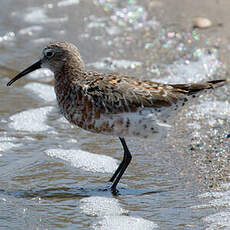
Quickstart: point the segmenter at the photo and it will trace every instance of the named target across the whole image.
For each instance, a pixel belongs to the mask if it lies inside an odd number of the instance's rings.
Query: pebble
[[[207,18],[202,17],[198,17],[194,19],[193,22],[193,27],[196,28],[207,28],[211,26],[212,26],[212,24],[211,20],[210,20]]]

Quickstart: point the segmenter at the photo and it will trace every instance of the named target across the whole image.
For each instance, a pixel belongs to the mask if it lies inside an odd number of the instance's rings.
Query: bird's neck
[[[80,57],[76,57],[74,56],[70,58],[69,58],[66,60],[65,61],[60,69],[56,69],[56,71],[54,71],[54,74],[56,83],[68,84],[74,80],[81,80],[82,77],[85,70],[84,64]]]

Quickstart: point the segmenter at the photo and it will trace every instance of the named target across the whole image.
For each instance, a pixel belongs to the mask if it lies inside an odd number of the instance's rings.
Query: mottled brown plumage
[[[187,84],[164,84],[146,80],[138,80],[132,77],[121,74],[112,73],[108,74],[93,72],[86,70],[77,47],[67,42],[56,42],[50,44],[44,48],[42,58],[36,63],[19,74],[7,84],[10,85],[15,81],[30,72],[41,67],[45,67],[54,72],[55,82],[55,90],[59,107],[62,113],[68,121],[86,130],[93,132],[112,135],[119,136],[124,149],[124,159],[114,174],[110,181],[114,182],[111,189],[116,192],[116,186],[128,165],[131,160],[131,155],[123,137],[128,136],[134,136],[147,137],[159,135],[163,135],[168,128],[167,121],[168,117],[182,104],[186,101],[189,96],[205,89],[209,89],[223,84],[225,80],[218,80],[201,83]]]

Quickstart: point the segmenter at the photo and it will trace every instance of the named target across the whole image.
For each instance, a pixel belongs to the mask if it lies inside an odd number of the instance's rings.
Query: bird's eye
[[[50,49],[46,49],[48,50],[45,50],[44,55],[45,53],[45,56],[50,58],[51,57],[54,55],[54,51]]]

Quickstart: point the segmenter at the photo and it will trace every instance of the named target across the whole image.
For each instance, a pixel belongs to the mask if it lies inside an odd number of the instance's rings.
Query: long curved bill
[[[41,68],[41,60],[38,61],[23,71],[17,75],[7,83],[7,86],[9,86],[19,79],[26,75],[27,74],[34,71],[35,70]]]

